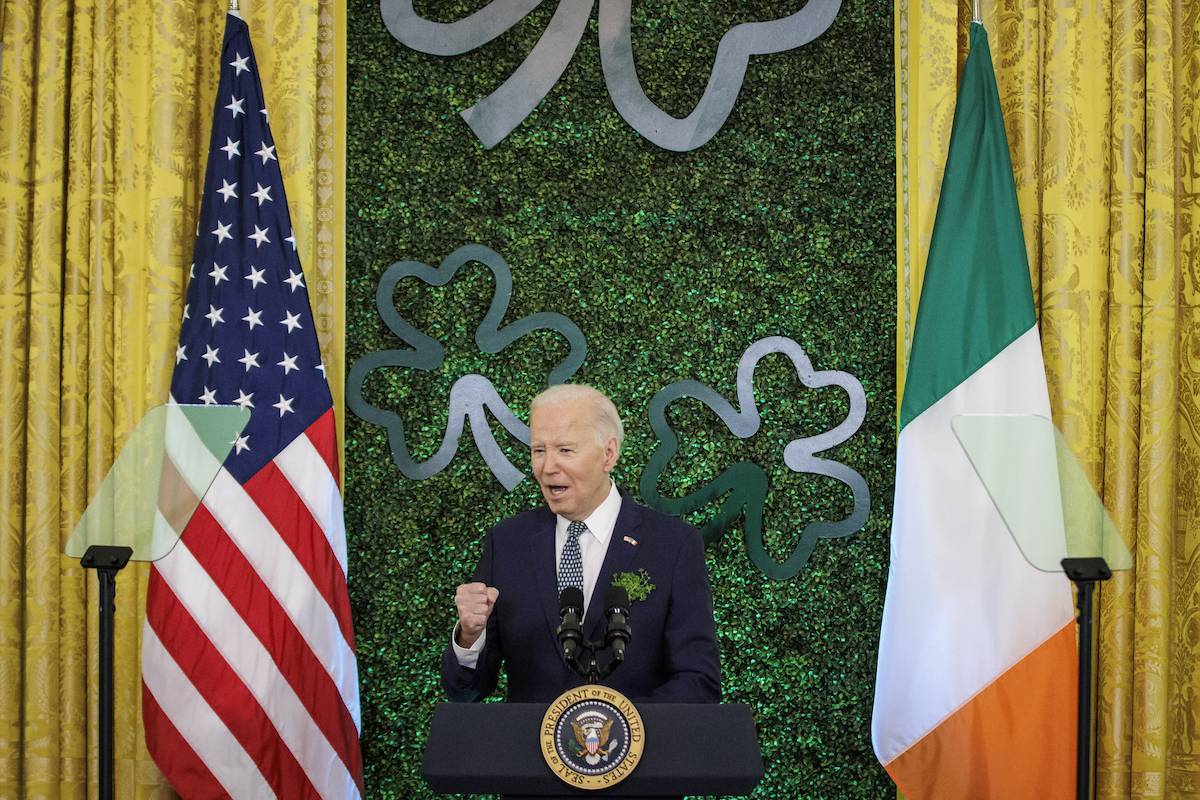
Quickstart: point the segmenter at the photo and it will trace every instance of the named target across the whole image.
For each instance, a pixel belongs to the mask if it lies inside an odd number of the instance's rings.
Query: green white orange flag
[[[1074,793],[1076,655],[1072,600],[1066,576],[1038,571],[1025,561],[952,430],[951,420],[959,414],[1034,414],[1050,417],[1048,393],[1010,159],[986,33],[977,22],[970,27],[970,51],[963,74],[918,312],[901,411],[889,577],[881,635],[873,725],[875,753],[908,799],[1070,798]]]

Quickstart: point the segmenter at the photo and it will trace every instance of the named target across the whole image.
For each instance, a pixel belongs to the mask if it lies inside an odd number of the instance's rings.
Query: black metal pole
[[[1091,800],[1091,719],[1092,697],[1092,648],[1093,598],[1095,580],[1080,580],[1075,582],[1078,588],[1077,599],[1079,611],[1078,686],[1077,761],[1077,800]]]
[[[114,800],[114,641],[116,578],[118,572],[125,567],[132,555],[132,549],[124,546],[106,545],[91,545],[81,558],[81,567],[96,570],[99,582],[99,695],[98,700],[99,740],[98,779],[99,800]]]
[[[1092,660],[1093,596],[1098,581],[1111,579],[1112,573],[1104,557],[1066,557],[1060,562],[1066,575],[1077,585],[1077,596],[1079,635],[1078,657],[1077,770],[1076,794],[1077,800],[1091,800],[1092,795],[1091,744],[1092,739],[1091,718],[1093,690]]]
[[[588,647],[589,659],[588,657],[587,675],[586,679],[588,683],[595,684],[599,682],[600,678],[596,654],[595,643],[588,642]]]
[[[116,570],[109,568],[98,568],[97,572],[100,586],[99,607],[99,763],[99,800],[114,800],[114,639]]]

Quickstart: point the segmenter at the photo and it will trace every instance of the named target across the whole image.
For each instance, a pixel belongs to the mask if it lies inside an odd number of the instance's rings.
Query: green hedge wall
[[[786,581],[769,580],[748,560],[741,519],[708,549],[722,655],[725,701],[751,704],[756,713],[767,774],[755,797],[882,798],[895,792],[870,750],[870,717],[877,641],[886,571],[894,457],[894,143],[891,5],[847,0],[829,31],[802,49],[751,59],[739,100],[720,134],[695,152],[669,153],[642,139],[616,112],[607,95],[599,58],[595,14],[567,72],[533,114],[496,148],[484,151],[457,113],[492,91],[519,65],[543,31],[557,4],[545,3],[503,36],[476,51],[448,59],[417,53],[390,37],[375,0],[351,0],[349,12],[348,283],[348,364],[370,352],[403,346],[380,320],[374,298],[381,274],[393,261],[412,260],[435,266],[461,245],[479,242],[498,252],[512,269],[514,290],[505,324],[541,310],[562,313],[587,335],[588,357],[574,378],[609,391],[626,419],[627,441],[614,478],[634,495],[656,442],[646,411],[654,393],[675,380],[698,379],[735,403],[735,369],[745,347],[767,335],[787,335],[802,345],[816,369],[846,370],[862,381],[868,400],[867,421],[850,441],[824,454],[861,472],[870,487],[872,510],[866,527],[849,538],[820,540],[804,572]],[[349,415],[346,421],[346,514],[363,709],[363,737],[368,797],[430,797],[418,771],[432,707],[441,699],[436,667],[453,622],[453,591],[473,570],[483,532],[498,520],[539,501],[531,479],[507,494],[485,465],[467,432],[450,467],[426,481],[408,480],[392,462],[385,430]],[[782,562],[805,523],[848,516],[851,492],[831,479],[789,472],[781,458],[785,442],[834,427],[848,412],[845,391],[802,388],[785,356],[768,355],[754,377],[763,428],[752,439],[738,440],[705,406],[691,399],[672,404],[669,419],[681,447],[657,486],[665,497],[683,496],[741,459],[759,464],[771,480],[763,526],[766,551]],[[530,334],[498,354],[479,353],[473,335],[493,296],[491,273],[474,262],[443,288],[402,280],[393,295],[397,312],[447,348],[439,370],[376,369],[362,385],[366,401],[399,413],[418,461],[435,453],[446,427],[449,386],[468,372],[486,375],[519,417],[568,347],[553,330]],[[637,4],[632,47],[647,95],[676,117],[688,114],[703,91],[720,36],[735,23],[784,16],[804,5],[790,0],[710,4],[656,1]],[[416,11],[431,19],[452,22],[486,2],[418,2]],[[495,424],[492,428],[514,465],[527,466],[524,448]],[[707,507],[690,520],[700,526],[715,513]]]

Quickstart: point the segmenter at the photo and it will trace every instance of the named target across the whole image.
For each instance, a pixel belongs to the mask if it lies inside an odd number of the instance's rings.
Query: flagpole
[[[229,0],[229,12],[236,12],[240,11],[239,4],[239,0]]]
[[[973,22],[982,24],[982,19],[980,7],[980,0],[974,0],[973,5]],[[231,0],[231,3],[236,6],[238,0]]]

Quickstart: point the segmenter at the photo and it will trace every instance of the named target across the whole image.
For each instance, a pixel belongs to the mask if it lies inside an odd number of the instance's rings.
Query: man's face
[[[530,425],[531,441],[531,459],[534,475],[551,511],[574,521],[584,520],[606,497],[610,490],[609,472],[618,460],[616,438],[610,438],[603,446],[598,443],[595,406],[591,401],[585,398],[542,405],[532,412]]]

